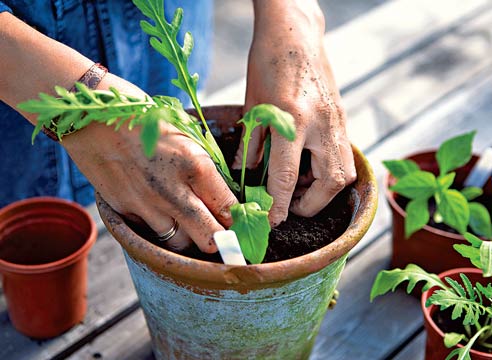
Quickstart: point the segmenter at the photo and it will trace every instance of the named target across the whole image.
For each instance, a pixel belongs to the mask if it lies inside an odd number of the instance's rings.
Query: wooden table
[[[342,91],[349,118],[349,133],[353,142],[363,149],[371,162],[379,180],[384,176],[381,160],[400,157],[411,152],[435,146],[448,137],[474,129],[479,130],[474,144],[476,152],[492,144],[492,0],[417,0],[395,0],[390,1],[348,24],[327,35],[327,48]],[[338,287],[341,294],[336,308],[326,314],[311,357],[312,360],[385,359],[412,360],[423,359],[425,336],[419,302],[401,291],[379,298],[373,303],[369,303],[369,291],[377,271],[388,267],[391,248],[389,212],[382,193],[378,213],[370,231],[352,252]],[[84,322],[56,339],[45,341],[34,341],[15,332],[8,318],[5,301],[0,288],[0,359],[147,359],[152,358],[149,336],[141,310],[119,246],[98,220],[99,236],[89,258],[88,311]],[[244,93],[243,80],[206,99],[208,103],[240,103]],[[98,219],[95,207],[89,207],[90,212]]]

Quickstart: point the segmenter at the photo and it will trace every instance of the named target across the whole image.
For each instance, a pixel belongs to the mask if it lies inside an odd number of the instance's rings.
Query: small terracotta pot
[[[427,300],[437,288],[434,287],[423,293],[421,297],[421,305],[424,316],[424,322],[427,333],[425,360],[444,360],[450,352],[459,347],[459,348],[464,347],[460,344],[452,348],[447,348],[444,344],[444,332],[437,326],[432,317],[435,312],[440,310],[435,304],[428,307],[424,306]],[[471,280],[472,284],[478,282],[485,286],[490,280],[482,277],[482,271],[475,268],[456,268],[439,274],[439,277],[443,280],[446,276],[461,283],[460,273],[464,274]],[[470,352],[472,360],[492,360],[492,354],[488,353],[484,353],[476,350],[472,350]]]
[[[60,199],[48,197],[39,197],[16,202],[0,210],[0,271],[10,318],[14,327],[20,332],[30,337],[42,339],[57,336],[83,320],[86,310],[87,268],[87,255],[97,236],[96,225],[90,215],[78,204]]]
[[[352,218],[349,227],[340,237],[325,247],[306,255],[278,262],[244,266],[235,266],[198,260],[180,255],[156,246],[133,231],[115,211],[98,196],[97,203],[103,221],[115,238],[121,245],[151,333],[153,350],[157,359],[307,359],[345,263],[348,251],[357,244],[368,229],[373,219],[377,204],[377,186],[371,169],[367,161],[359,150],[353,149],[358,178],[352,189],[349,206],[352,210]],[[241,114],[241,106],[203,108],[206,118],[217,120],[213,129],[225,136],[230,133]]]
[[[406,239],[404,231],[404,222],[406,214],[404,210],[396,201],[396,194],[388,189],[397,181],[389,174],[386,178],[386,196],[392,212],[393,220],[393,251],[391,261],[391,266],[402,268],[411,263],[415,264],[420,266],[430,273],[440,273],[446,270],[459,267],[465,267],[470,266],[469,260],[463,257],[453,249],[453,245],[461,243],[468,244],[465,238],[458,234],[447,232],[427,225],[422,229],[414,233],[410,238]],[[416,162],[422,170],[438,174],[438,165],[435,159],[435,151],[418,153],[406,158]],[[477,160],[478,156],[474,156],[468,164],[461,168],[457,169],[456,174],[455,184],[461,185]],[[492,195],[492,188],[490,180],[484,190],[486,195]]]

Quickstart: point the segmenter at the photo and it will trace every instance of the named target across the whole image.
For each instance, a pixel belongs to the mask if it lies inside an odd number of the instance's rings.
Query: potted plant
[[[426,346],[426,360],[441,359],[451,360],[455,358],[461,360],[471,359],[478,360],[492,360],[492,283],[488,279],[492,274],[492,264],[491,260],[492,242],[482,240],[470,233],[466,233],[465,237],[471,245],[455,244],[454,248],[465,258],[470,259],[475,268],[459,268],[446,271],[438,275],[427,272],[418,266],[410,263],[405,269],[395,269],[378,273],[372,288],[370,297],[371,301],[378,296],[394,290],[401,283],[408,281],[407,292],[410,293],[418,282],[424,282],[421,303],[427,335]]]
[[[466,266],[466,261],[451,249],[454,244],[465,244],[464,232],[469,231],[486,239],[492,239],[492,230],[489,209],[492,209],[492,186],[489,182],[484,189],[473,187],[464,187],[463,183],[478,159],[472,152],[472,142],[475,131],[451,138],[444,142],[437,151],[429,151],[417,153],[402,160],[391,160],[383,162],[389,172],[386,181],[386,194],[393,216],[393,250],[391,264],[395,267],[403,267],[412,262],[430,271],[438,273],[451,268]]]
[[[87,272],[87,259],[89,251],[97,237],[96,225],[87,211],[78,204],[57,198],[39,197],[14,202],[0,210],[0,272],[10,319],[14,327],[23,334],[34,338],[43,339],[57,336],[83,320],[86,310]]]
[[[208,153],[231,190],[237,194],[240,203],[231,207],[233,222],[232,228],[237,234],[243,253],[251,265],[234,266],[178,254],[159,247],[145,234],[129,226],[100,196],[97,203],[103,221],[122,246],[151,334],[154,352],[157,358],[306,358],[309,354],[323,317],[332,297],[349,250],[363,237],[373,219],[377,200],[375,179],[367,161],[359,150],[353,148],[358,180],[340,196],[337,202],[312,219],[291,219],[291,231],[298,243],[305,239],[295,233],[301,228],[316,232],[313,237],[319,241],[315,247],[285,254],[288,242],[277,241],[277,255],[269,253],[280,230],[271,231],[267,217],[273,200],[263,187],[269,155],[266,150],[258,186],[246,186],[245,162],[242,167],[238,183],[232,176],[229,167],[239,140],[239,125],[245,127],[244,148],[246,153],[250,134],[255,127],[269,125],[288,139],[296,137],[292,116],[271,105],[261,103],[243,115],[240,106],[201,107],[196,94],[197,76],[188,74],[187,61],[193,45],[191,34],[186,34],[183,47],[176,40],[183,12],[178,8],[170,24],[165,20],[162,1],[135,0],[135,4],[155,25],[142,21],[142,29],[151,36],[150,44],[176,67],[179,77],[172,82],[188,93],[195,109],[187,113],[177,99],[163,96],[140,99],[121,94],[114,88],[110,92],[90,90],[78,83],[79,93],[72,94],[57,86],[58,98],[45,95],[20,105],[23,110],[40,113],[33,137],[45,126],[50,126],[53,118],[57,117],[55,130],[61,135],[70,127],[80,128],[95,120],[121,127],[127,120],[130,127],[142,125],[141,134],[144,151],[151,157],[159,136],[158,120],[168,121],[204,148]],[[338,217],[334,229],[330,229],[331,215]],[[218,145],[228,142],[228,150]],[[212,133],[220,133],[216,140]]]

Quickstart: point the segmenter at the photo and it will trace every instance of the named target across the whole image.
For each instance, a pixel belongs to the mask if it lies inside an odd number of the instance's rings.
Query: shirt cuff
[[[2,2],[0,0],[0,13],[7,11],[8,12],[12,13],[12,10],[6,5]]]

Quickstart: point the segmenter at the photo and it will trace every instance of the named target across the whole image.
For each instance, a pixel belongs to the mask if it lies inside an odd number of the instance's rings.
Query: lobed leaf
[[[476,130],[462,135],[454,137],[442,143],[436,154],[436,158],[440,169],[440,175],[443,175],[451,171],[468,163],[472,156],[472,142],[476,132]]]
[[[379,272],[375,280],[371,290],[370,298],[371,302],[377,296],[385,294],[390,291],[394,291],[398,285],[408,280],[407,293],[410,293],[418,282],[423,281],[425,282],[423,289],[424,291],[434,286],[445,289],[446,285],[441,281],[437,275],[428,273],[417,265],[410,264],[404,269],[383,270]]]

